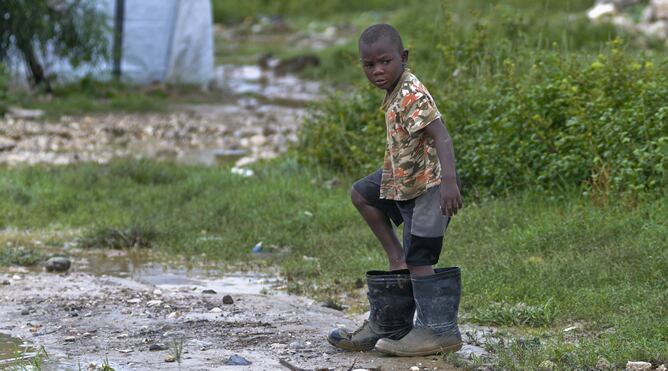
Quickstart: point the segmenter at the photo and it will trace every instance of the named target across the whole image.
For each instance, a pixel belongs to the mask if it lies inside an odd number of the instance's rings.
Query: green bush
[[[600,43],[613,34],[596,27],[581,32],[591,32],[574,52],[571,40],[575,30],[565,30],[562,43],[540,41],[543,34],[556,39],[558,21],[552,20],[553,26],[538,26],[500,6],[494,6],[498,13],[477,16],[476,20],[464,22],[450,7],[443,10],[440,22],[407,34],[404,38],[411,51],[410,65],[430,90],[454,139],[459,171],[466,188],[475,188],[495,194],[509,193],[519,189],[561,190],[577,187],[603,194],[614,192],[636,193],[662,189],[667,186],[668,128],[668,60],[661,51],[636,52],[622,39]],[[359,176],[381,165],[385,134],[383,116],[377,111],[382,98],[368,89],[358,89],[345,95],[335,96],[320,106],[303,128],[298,151],[302,160],[327,166],[352,175]],[[413,18],[410,8],[395,20],[399,28]]]

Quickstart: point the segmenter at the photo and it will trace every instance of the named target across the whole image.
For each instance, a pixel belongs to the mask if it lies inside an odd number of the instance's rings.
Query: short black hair
[[[388,24],[375,24],[365,29],[362,33],[359,40],[359,46],[363,45],[371,45],[373,44],[382,38],[387,38],[397,49],[401,54],[404,50],[404,49],[400,34],[394,27]]]

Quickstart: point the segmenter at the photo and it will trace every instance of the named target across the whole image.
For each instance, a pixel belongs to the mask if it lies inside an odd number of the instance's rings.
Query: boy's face
[[[387,37],[383,37],[374,43],[369,45],[362,43],[359,49],[362,66],[364,72],[369,81],[375,86],[388,91],[388,93],[392,91],[396,85],[404,70],[404,65],[407,61],[408,57],[408,50],[399,51],[395,45]]]

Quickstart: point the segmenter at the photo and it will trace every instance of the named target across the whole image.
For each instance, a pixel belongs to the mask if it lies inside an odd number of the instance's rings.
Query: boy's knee
[[[353,187],[352,189],[351,187],[351,200],[354,206],[359,207],[360,207],[368,203],[366,199]]]

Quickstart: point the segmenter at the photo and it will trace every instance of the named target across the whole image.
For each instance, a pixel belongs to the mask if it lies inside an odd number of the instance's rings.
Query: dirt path
[[[238,370],[268,370],[287,369],[278,363],[282,359],[301,368],[342,370],[379,367],[383,370],[407,370],[414,366],[424,370],[450,370],[440,357],[402,358],[381,357],[377,352],[353,353],[339,351],[325,341],[326,334],[335,324],[353,327],[359,319],[349,318],[341,312],[326,308],[311,300],[267,289],[269,280],[251,276],[237,276],[231,280],[218,280],[190,278],[164,279],[158,284],[150,284],[133,279],[77,272],[61,275],[39,272],[0,273],[0,332],[29,341],[36,347],[43,346],[49,355],[43,369],[78,369],[79,363],[84,369],[92,362],[99,366],[107,357],[111,366],[118,370],[151,370],[162,369],[207,370],[223,369]],[[238,355],[253,363],[247,366],[226,366],[225,362],[233,355]],[[164,360],[177,349],[182,341],[181,364]],[[224,299],[225,295],[231,295],[232,303]],[[245,280],[251,289],[243,288]],[[216,293],[205,293],[213,288]]]

